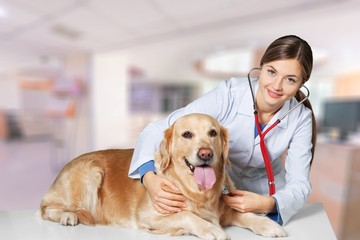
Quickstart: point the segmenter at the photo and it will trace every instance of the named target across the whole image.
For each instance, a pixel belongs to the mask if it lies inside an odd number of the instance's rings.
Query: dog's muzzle
[[[185,157],[185,162],[186,164],[189,168],[191,172],[194,172],[195,168],[191,163],[190,165],[190,163]]]

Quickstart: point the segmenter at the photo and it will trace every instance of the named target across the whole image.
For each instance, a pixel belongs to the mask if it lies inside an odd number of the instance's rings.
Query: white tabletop
[[[100,226],[92,227],[81,225],[73,227],[66,227],[57,223],[41,220],[36,210],[28,210],[24,211],[0,211],[0,239],[13,240],[23,239],[30,240],[80,240],[84,239],[89,240],[107,239],[105,240],[134,239],[150,239],[148,240],[157,239],[199,239],[193,236],[188,236],[170,237],[166,235],[160,235],[152,234],[140,231],[111,226]],[[322,204],[317,203],[308,204],[296,214],[284,228],[287,232],[289,236],[283,239],[290,240],[301,240],[305,239],[310,240],[320,240],[318,239],[337,240],[334,233]],[[258,239],[270,239],[259,236],[248,230],[236,227],[228,227],[225,230],[232,239],[245,239],[249,240]]]

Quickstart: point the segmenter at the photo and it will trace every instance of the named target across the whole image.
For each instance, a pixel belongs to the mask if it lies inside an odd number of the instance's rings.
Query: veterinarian
[[[173,112],[165,119],[151,123],[143,130],[138,139],[129,172],[129,176],[133,178],[139,178],[148,191],[155,209],[161,213],[171,213],[181,211],[185,206],[185,198],[174,184],[157,175],[154,165],[155,152],[163,137],[164,130],[168,128],[175,120],[184,115],[197,112],[210,115],[217,119],[229,132],[229,158],[232,166],[228,173],[236,185],[236,189],[231,189],[231,195],[222,196],[226,204],[237,211],[244,212],[264,213],[280,224],[285,224],[305,203],[311,191],[311,186],[309,180],[310,167],[314,152],[316,137],[316,125],[311,105],[308,99],[292,110],[305,96],[299,89],[310,79],[313,63],[312,49],[305,40],[293,35],[287,35],[277,39],[269,45],[262,58],[260,64],[259,77],[252,81],[253,95],[246,78],[232,78],[222,82],[214,89],[185,107]],[[262,132],[271,126],[277,119],[290,111],[280,123],[265,136],[266,147],[270,158],[276,186],[276,191],[273,195],[269,196],[269,184],[263,156],[260,146],[260,137],[255,123],[254,112],[255,106]],[[285,156],[285,165],[281,159],[281,155]]]

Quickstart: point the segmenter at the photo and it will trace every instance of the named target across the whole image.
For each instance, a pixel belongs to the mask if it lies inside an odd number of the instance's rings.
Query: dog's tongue
[[[206,167],[195,167],[194,174],[195,179],[198,184],[202,186],[203,189],[208,190],[206,189],[211,189],[216,180],[216,176],[213,168],[208,166]]]

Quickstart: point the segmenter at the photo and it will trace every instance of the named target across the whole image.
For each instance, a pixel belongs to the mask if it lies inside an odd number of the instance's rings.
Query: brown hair
[[[269,45],[261,59],[260,64],[261,67],[266,63],[279,60],[291,59],[295,59],[299,61],[301,68],[302,82],[303,84],[309,80],[312,71],[313,63],[313,56],[311,48],[309,44],[304,40],[297,36],[293,35],[286,35],[275,40]],[[306,107],[310,109],[312,113],[312,156],[310,164],[312,164],[313,159],[314,155],[317,135],[316,130],[316,122],[312,107],[310,102],[307,98],[303,103]],[[295,97],[299,102],[306,97],[302,91],[298,90]]]

